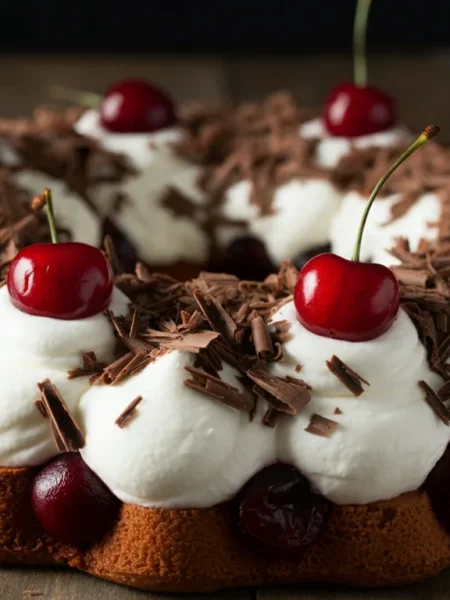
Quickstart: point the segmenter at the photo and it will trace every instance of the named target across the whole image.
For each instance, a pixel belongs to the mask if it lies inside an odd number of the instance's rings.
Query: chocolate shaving
[[[326,362],[328,368],[350,391],[354,396],[358,397],[365,391],[361,384],[364,383],[369,386],[370,384],[349,367],[334,354],[330,360]]]
[[[225,311],[221,305],[212,295],[203,293],[199,290],[195,290],[193,295],[203,315],[213,330],[221,334],[229,343],[233,344],[235,339],[235,335],[237,328],[236,324],[226,311]]]
[[[338,407],[336,407],[334,411],[334,414],[339,415],[343,414],[341,409]]]
[[[337,428],[338,424],[337,422],[324,417],[315,413],[311,416],[309,425],[305,429],[305,431],[315,435],[327,438],[331,436]]]
[[[85,441],[83,434],[75,422],[67,406],[58,391],[55,385],[48,379],[47,379],[37,385],[41,392],[41,399],[45,407],[46,412],[50,418],[52,425],[57,433],[57,442],[58,448],[68,452],[75,452],[84,447]]]
[[[450,411],[441,400],[437,394],[433,390],[425,381],[422,380],[417,383],[424,393],[424,398],[433,411],[436,415],[446,426],[450,426]]]
[[[82,366],[77,368],[72,369],[68,371],[68,379],[72,379],[85,376],[100,375],[106,366],[106,364],[100,361],[98,361],[94,352],[84,352],[82,358]]]
[[[275,427],[277,419],[281,413],[273,407],[269,407],[265,413],[262,419],[262,424],[267,427],[271,428]]]
[[[254,406],[254,399],[250,394],[241,392],[219,378],[193,367],[186,365],[185,368],[191,375],[191,379],[184,380],[185,385],[219,401],[226,405],[244,412],[249,412],[253,410]]]
[[[265,362],[269,361],[274,355],[274,348],[268,327],[262,317],[259,315],[251,321],[253,341],[258,358]]]
[[[293,415],[297,414],[304,409],[311,399],[310,387],[299,379],[300,384],[295,384],[286,381],[278,377],[270,375],[264,371],[258,369],[247,371],[247,375],[257,386],[255,393],[259,388],[265,392],[264,397],[279,410],[287,413]]]
[[[118,275],[122,274],[124,270],[116,252],[115,248],[114,243],[110,235],[107,235],[104,240],[104,248],[105,254],[110,264],[114,274]]]
[[[137,407],[144,398],[141,396],[137,396],[124,410],[119,416],[116,420],[115,423],[119,428],[123,428],[128,425],[130,421],[134,418],[137,412]]]
[[[303,365],[297,364],[295,368],[296,373],[300,373],[303,367],[301,366]]]
[[[46,410],[44,402],[40,399],[39,399],[35,401],[35,405],[36,407],[44,418],[47,418],[48,416],[47,410]]]

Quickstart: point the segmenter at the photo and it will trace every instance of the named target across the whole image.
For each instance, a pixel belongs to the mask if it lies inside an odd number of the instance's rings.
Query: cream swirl
[[[411,141],[413,137],[406,127],[401,126],[397,126],[384,131],[362,136],[351,138],[330,135],[326,129],[323,119],[319,118],[304,123],[300,127],[300,136],[307,139],[318,139],[319,141],[316,151],[316,158],[319,165],[328,168],[333,168],[337,166],[342,157],[349,153],[354,148],[384,147],[403,142]]]
[[[80,406],[81,424],[86,434],[86,444],[81,454],[87,463],[121,500],[145,506],[172,508],[197,507],[208,507],[231,498],[250,477],[264,466],[275,460],[275,432],[260,423],[264,408],[260,405],[257,417],[251,423],[247,413],[243,413],[204,396],[184,385],[183,381],[188,376],[183,366],[193,363],[193,355],[173,351],[150,364],[140,373],[112,387],[93,387],[83,396]],[[138,415],[122,430],[114,422],[128,404],[139,394],[143,399],[137,409]],[[225,365],[220,377],[238,388],[242,388],[233,369]]]
[[[115,133],[107,130],[101,125],[99,112],[95,110],[86,110],[74,126],[75,131],[81,135],[92,138],[99,142],[103,148],[115,153],[122,154],[128,158],[133,166],[137,169],[144,169],[149,166],[158,159],[161,152],[165,153],[173,143],[179,142],[182,138],[182,131],[177,127],[166,128],[159,131],[148,133]]]
[[[433,193],[426,193],[421,196],[408,210],[403,216],[391,221],[391,207],[398,202],[400,198],[399,194],[394,194],[384,198],[377,199],[372,206],[369,219],[366,224],[361,249],[361,259],[365,261],[369,260],[389,266],[399,262],[387,251],[395,246],[395,238],[404,236],[408,238],[412,252],[416,250],[419,243],[422,238],[431,240],[436,239],[441,212],[441,203],[437,195]],[[348,259],[351,255],[355,237],[367,200],[357,192],[350,192],[344,198],[340,207],[331,224],[331,238],[332,250],[336,253]]]
[[[331,221],[339,206],[341,194],[329,181],[316,179],[303,179],[297,178],[275,189],[271,214],[260,214],[259,209],[251,200],[252,183],[246,180],[236,183],[227,190],[222,210],[224,215],[231,220],[246,221],[249,233],[264,242],[269,256],[275,265],[279,265],[285,259],[295,259],[300,253],[315,247],[327,244],[329,240],[329,230]],[[231,228],[228,235],[221,233],[221,243],[226,246],[237,233]]]
[[[106,316],[98,314],[91,317],[72,321],[32,316],[13,307],[6,286],[0,290],[0,325],[3,335],[3,358],[0,364],[0,375],[2,382],[2,395],[0,417],[0,465],[10,467],[39,465],[58,453],[50,432],[48,419],[44,419],[35,406],[35,401],[39,396],[37,383],[48,378],[56,385],[69,408],[75,414],[81,396],[89,387],[88,378],[84,377],[68,380],[67,371],[80,365],[83,351],[94,351],[99,360],[112,360],[115,342],[113,330]],[[110,307],[115,314],[125,314],[128,309],[128,299],[119,291],[115,289]]]
[[[298,364],[302,365],[301,377],[312,387],[312,399],[305,409],[293,418],[283,418],[277,426],[278,458],[297,467],[325,497],[339,504],[362,504],[391,498],[419,487],[443,453],[450,439],[450,429],[441,422],[425,401],[418,385],[418,380],[424,380],[436,390],[442,379],[431,371],[427,362],[425,350],[410,319],[401,308],[393,325],[385,334],[373,340],[360,343],[341,341],[315,335],[303,327],[297,320],[295,306],[292,302],[279,309],[273,320],[287,319],[291,325],[291,339],[284,345],[284,361],[271,364],[271,372],[278,376],[298,376],[295,369]],[[326,363],[335,354],[370,384],[359,398],[354,397],[349,391],[328,369]],[[324,438],[305,431],[313,412],[337,421],[338,427],[331,437]],[[335,408],[340,408],[341,414],[335,414]]]

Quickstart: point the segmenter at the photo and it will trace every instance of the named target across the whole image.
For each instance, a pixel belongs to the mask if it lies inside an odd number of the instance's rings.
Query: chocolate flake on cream
[[[338,426],[338,423],[335,421],[324,417],[315,413],[311,416],[309,425],[305,429],[306,432],[319,436],[328,438],[332,435]]]
[[[245,391],[243,393],[219,378],[211,375],[186,364],[185,369],[191,374],[191,379],[186,379],[184,382],[185,385],[217,400],[233,408],[249,413],[253,410],[255,402],[253,396]]]
[[[424,380],[418,382],[419,387],[421,388],[424,394],[424,398],[438,418],[448,427],[450,424],[450,411],[441,400],[437,394],[433,390]]]
[[[72,369],[68,371],[68,379],[72,379],[85,376],[97,376],[101,374],[106,365],[104,362],[98,361],[94,352],[84,352],[82,358],[82,366]]]
[[[248,370],[247,375],[257,386],[252,389],[259,395],[263,397],[267,400],[278,410],[293,415],[297,414],[304,409],[311,399],[311,389],[306,383],[301,380],[294,381],[287,381],[275,376],[269,374],[262,370]]]
[[[74,420],[68,408],[55,385],[48,379],[38,383],[38,387],[41,392],[41,400],[50,419],[53,434],[59,451],[72,452],[76,452],[85,446],[85,439],[83,434]]]
[[[343,384],[354,396],[358,397],[365,391],[361,384],[371,385],[364,379],[360,376],[335,355],[333,355],[331,359],[325,362],[328,368]]]
[[[251,322],[253,340],[257,356],[261,361],[267,362],[270,358],[274,356],[274,348],[268,327],[262,317],[258,314]]]
[[[137,396],[124,410],[119,416],[116,420],[115,423],[119,428],[123,428],[128,425],[131,420],[136,416],[137,411],[137,407],[144,398],[141,396]]]

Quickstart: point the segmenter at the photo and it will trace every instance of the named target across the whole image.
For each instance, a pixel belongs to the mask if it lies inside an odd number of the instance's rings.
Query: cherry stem
[[[367,27],[369,13],[371,4],[371,0],[357,0],[356,12],[355,13],[353,35],[353,71],[354,82],[357,87],[365,87],[367,84],[367,68],[366,49]]]
[[[432,125],[425,128],[421,134],[405,152],[401,155],[381,178],[376,185],[367,202],[359,227],[353,253],[352,257],[352,261],[356,262],[360,262],[360,253],[363,233],[370,209],[377,195],[381,188],[387,180],[396,169],[401,164],[420,147],[430,139],[436,136],[440,131],[439,127],[435,125]]]
[[[96,109],[100,106],[102,99],[101,95],[91,92],[87,92],[82,90],[65,88],[65,87],[57,85],[52,85],[49,91],[50,96],[55,99],[66,101],[91,108]]]

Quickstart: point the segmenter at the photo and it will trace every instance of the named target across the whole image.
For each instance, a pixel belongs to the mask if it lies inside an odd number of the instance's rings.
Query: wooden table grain
[[[174,600],[216,599],[221,600],[448,600],[450,596],[450,570],[435,578],[419,584],[400,588],[378,589],[352,589],[309,585],[303,586],[268,587],[256,589],[239,589],[204,595],[158,594],[136,590],[97,579],[79,572],[62,569],[39,569],[9,567],[0,569],[0,600]]]
[[[351,61],[345,56],[303,56],[280,59],[254,58],[192,57],[184,60],[171,57],[98,56],[94,57],[20,56],[0,55],[0,117],[15,117],[29,114],[37,103],[49,103],[49,88],[55,84],[101,93],[112,81],[125,77],[144,77],[168,89],[176,100],[200,99],[214,105],[230,99],[238,101],[259,98],[277,89],[291,89],[307,106],[319,105],[332,85],[350,76]],[[389,90],[397,97],[403,120],[417,130],[430,123],[437,123],[442,127],[441,140],[450,141],[450,112],[448,106],[450,95],[450,54],[436,53],[424,56],[416,54],[401,56],[379,55],[371,58],[369,66],[372,81]],[[0,568],[0,600],[139,600],[145,598],[176,600],[187,596],[153,594],[134,590],[99,580],[79,572],[61,569],[8,568]],[[420,584],[398,589],[368,590],[353,590],[331,587],[303,586],[269,587],[256,590],[237,590],[205,596],[225,600],[447,600],[450,596],[450,570],[436,578]],[[191,599],[201,596],[189,595]]]

